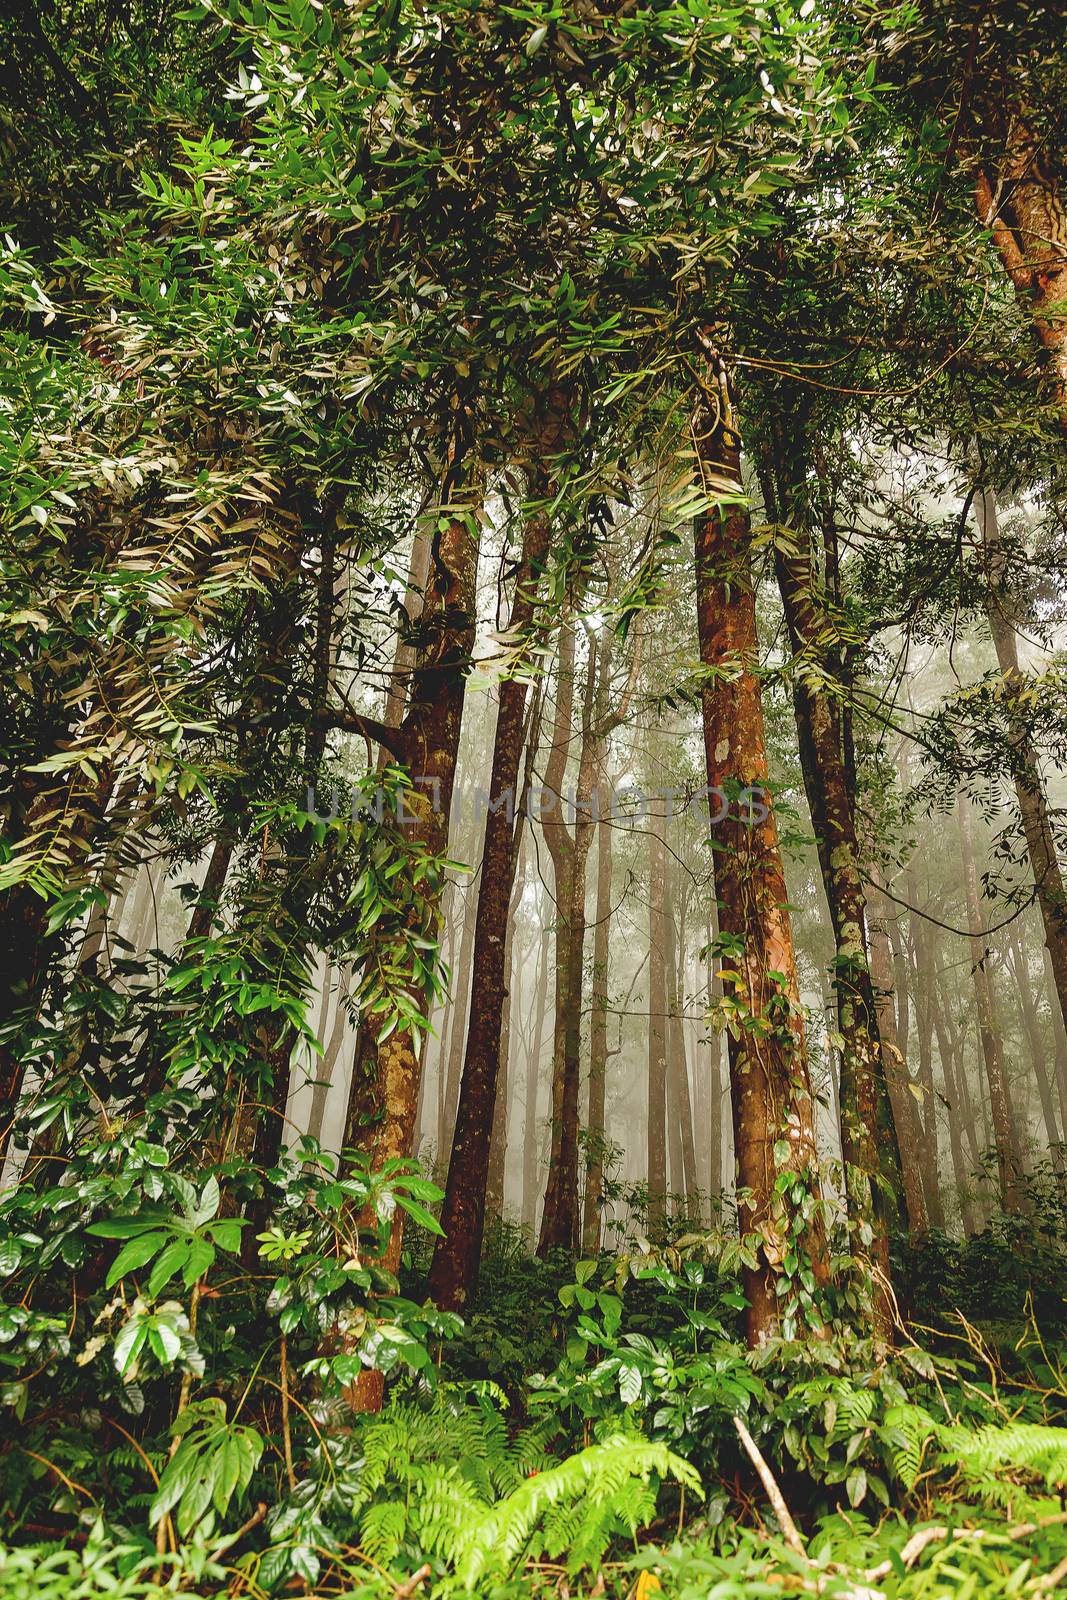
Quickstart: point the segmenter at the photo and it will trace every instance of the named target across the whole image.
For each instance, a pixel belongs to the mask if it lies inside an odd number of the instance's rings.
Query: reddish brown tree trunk
[[[727,816],[712,825],[721,935],[730,959],[723,969],[734,1010],[729,1045],[741,1231],[755,1243],[758,1264],[744,1269],[748,1341],[755,1347],[771,1336],[779,1325],[778,1278],[798,1247],[809,1255],[812,1285],[829,1275],[824,1234],[811,1208],[804,1227],[793,1208],[792,1186],[777,1192],[779,1173],[795,1173],[795,1186],[817,1203],[819,1192],[811,1093],[786,885],[773,807],[760,804],[768,798],[768,773],[751,568],[751,527],[740,477],[740,443],[724,370],[716,373],[715,411],[696,418],[700,470],[711,507],[695,524],[698,640],[705,679],[700,693],[708,786],[729,796]],[[751,816],[739,790],[757,793]]]
[[[1031,121],[1021,106],[1003,107],[1004,149],[997,170],[982,168],[976,181],[975,196],[979,219],[990,230],[1003,264],[1014,285],[1021,304],[1033,318],[1035,331],[1047,355],[1062,424],[1067,428],[1067,212],[1043,137],[1031,127]]]
[[[430,566],[419,629],[421,648],[412,675],[407,713],[396,732],[406,767],[417,781],[407,804],[413,840],[441,858],[446,854],[466,681],[475,636],[475,590],[478,554],[477,518],[473,514],[453,517],[432,536]],[[378,1046],[368,1039],[359,1052],[349,1091],[344,1144],[368,1149],[375,1168],[392,1158],[409,1158],[418,1103],[421,1053],[419,1036],[409,1028],[399,1027]],[[355,1409],[377,1409],[381,1398],[381,1374],[371,1372],[350,1397]],[[393,1273],[399,1264],[403,1223],[398,1209],[382,1266]],[[374,1121],[364,1121],[368,1104],[375,1109]]]
[[[578,1242],[578,1191],[580,1058],[585,922],[586,865],[596,825],[592,801],[599,743],[593,723],[597,676],[595,653],[590,649],[582,711],[582,734],[574,803],[573,836],[564,821],[562,790],[563,768],[550,758],[545,787],[554,799],[553,818],[544,817],[544,829],[556,871],[557,910],[562,916],[557,943],[557,1006],[554,1047],[552,1144],[538,1249],[539,1256],[554,1248],[574,1248]],[[569,729],[569,712],[565,724],[558,717],[552,757],[561,749],[565,768],[566,749],[564,725]],[[570,628],[569,673],[573,684],[574,632]],[[561,641],[561,683],[564,672],[566,640]]]
[[[517,675],[501,683],[474,937],[470,1017],[457,1114],[441,1221],[444,1234],[435,1247],[428,1288],[439,1306],[454,1310],[464,1306],[476,1285],[483,1237],[491,1140],[500,1068],[503,1005],[505,998],[510,920],[522,813],[515,815],[525,737],[526,681]],[[525,637],[534,623],[539,578],[548,542],[548,521],[538,514],[526,522],[508,629],[511,638]]]

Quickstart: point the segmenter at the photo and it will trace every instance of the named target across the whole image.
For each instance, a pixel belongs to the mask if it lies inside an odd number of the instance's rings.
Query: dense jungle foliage
[[[1067,27],[1053,0],[8,0],[0,37],[0,1600],[158,1600],[165,1596],[690,1600],[793,1594],[860,1600],[1029,1600],[1067,1593],[1067,656]]]

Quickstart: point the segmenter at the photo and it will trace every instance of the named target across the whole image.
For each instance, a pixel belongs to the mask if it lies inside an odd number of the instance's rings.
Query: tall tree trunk
[[[1005,1069],[1001,1035],[996,1016],[990,976],[986,964],[988,954],[981,930],[982,920],[970,801],[961,790],[958,803],[967,915],[971,930],[970,949],[978,1028],[989,1093],[995,1150],[997,1159],[1001,1202],[1006,1212],[1018,1212],[1021,1208],[1018,1142]]]
[[[1059,1100],[1061,1126],[1067,1140],[1067,1026],[1056,999],[1056,989],[1054,972],[1048,949],[1045,945],[1043,952],[1047,985],[1051,1000],[1051,1022],[1053,1031],[1055,1076]]]
[[[828,1277],[825,1235],[816,1218],[819,1186],[811,1091],[785,878],[773,808],[767,805],[769,775],[758,664],[758,643],[751,566],[751,525],[740,479],[740,441],[724,368],[713,377],[718,393],[695,420],[699,467],[711,506],[695,524],[698,641],[705,679],[700,692],[708,787],[730,797],[726,816],[712,825],[721,934],[729,954],[730,1001],[736,1006],[729,1046],[741,1232],[756,1243],[757,1265],[744,1268],[747,1337],[753,1348],[772,1336],[779,1325],[778,1283],[785,1261],[798,1251],[809,1256],[812,1286]],[[807,1213],[798,1213],[791,1198],[795,1187],[810,1199]],[[751,816],[736,787],[758,794]],[[781,1172],[795,1173],[795,1183],[777,1191]]]
[[[919,915],[913,918],[914,994],[918,1051],[918,1078],[922,1096],[921,1114],[923,1183],[930,1225],[942,1231],[945,1226],[940,1177],[937,1122],[937,1100],[933,1070],[933,1041],[934,1021],[932,1001],[933,974],[932,970],[933,956],[926,923]],[[917,904],[917,886],[913,870],[907,876],[912,904]]]
[[[942,1006],[936,975],[932,974],[930,987],[931,1009],[944,1083],[951,1157],[964,1234],[969,1238],[976,1230],[976,1218],[971,1197],[972,1189],[971,1178],[975,1163],[968,1163],[963,1146],[963,1122],[970,1117],[969,1105],[958,1091],[956,1053]]]
[[[438,1132],[440,1158],[442,1162],[453,1144],[468,1023],[468,1008],[471,1000],[475,942],[480,906],[480,887],[477,893],[473,884],[468,884],[464,898],[461,937],[457,963],[452,975],[452,1003],[449,1027],[447,1056],[443,1060],[443,1115]],[[484,883],[484,868],[479,883]]]
[[[406,767],[417,781],[407,807],[414,819],[409,826],[412,840],[437,857],[446,855],[463,709],[465,683],[475,639],[475,593],[478,555],[478,520],[474,514],[453,515],[433,532],[430,567],[419,625],[419,652],[411,677],[408,708],[396,732]],[[369,1038],[358,1053],[349,1089],[344,1144],[368,1148],[376,1168],[389,1159],[409,1157],[419,1095],[421,1053],[419,1036],[410,1028],[399,1027],[380,1046]],[[382,1266],[394,1272],[399,1262],[403,1223],[398,1209]],[[378,1408],[382,1384],[368,1381],[352,1398],[358,1409]],[[459,489],[446,483],[444,501],[455,502]],[[364,1121],[368,1101],[375,1111],[374,1121]]]
[[[511,676],[500,685],[487,818],[474,935],[470,1017],[459,1100],[441,1220],[444,1236],[437,1241],[429,1277],[429,1291],[440,1307],[455,1310],[465,1305],[477,1283],[483,1235],[491,1142],[501,1062],[502,1020],[508,974],[513,898],[525,800],[516,808],[526,730],[527,684],[523,676]],[[526,520],[508,627],[509,637],[525,639],[534,626],[538,587],[550,533],[547,518],[539,514]],[[548,485],[539,481],[542,495]]]
[[[1047,1141],[1053,1166],[1058,1174],[1063,1175],[1063,1153],[1056,1118],[1052,1091],[1047,1072],[1047,1052],[1044,1046],[1024,948],[1017,927],[1013,927],[1009,937],[1010,971],[1029,1048],[1041,1106]]]
[[[722,1033],[713,1028],[711,1039],[711,1058],[709,1066],[709,1112],[708,1135],[710,1145],[708,1162],[709,1192],[712,1208],[722,1207],[724,1196],[723,1145],[724,1125],[723,1109],[725,1097],[723,1080]],[[708,1012],[713,1017],[723,996],[723,985],[719,974],[720,962],[716,952],[719,927],[716,891],[713,886],[708,910],[706,959]]]
[[[350,969],[346,969],[341,976],[335,1006],[333,1024],[328,1040],[323,1040],[324,1052],[316,1073],[316,1080],[313,1090],[308,1126],[309,1135],[322,1143],[327,1105],[337,1063],[345,1037],[348,1015],[345,1003],[349,990],[351,978]]]
[[[666,946],[668,1057],[667,1099],[669,1124],[676,1129],[679,1178],[672,1180],[676,1189],[685,1195],[687,1207],[692,1204],[699,1188],[696,1160],[694,1116],[682,1012],[684,1001],[684,920],[680,932],[677,925],[670,859],[665,857],[666,881],[664,915]]]
[[[578,1242],[578,1188],[580,1061],[587,859],[595,830],[593,795],[600,743],[593,717],[597,688],[597,654],[590,648],[582,707],[579,766],[574,794],[574,824],[572,836],[563,818],[562,775],[551,759],[546,774],[546,788],[553,797],[558,824],[544,819],[545,832],[556,867],[557,907],[564,914],[557,946],[557,1009],[554,1053],[552,1146],[538,1248],[539,1256],[554,1248],[574,1248]],[[573,633],[571,629],[570,674],[573,683]],[[561,835],[566,835],[566,850],[561,854]],[[561,642],[561,675],[563,668],[563,646]]]
[[[885,1292],[889,1282],[889,1226],[891,1210],[898,1212],[902,1184],[901,1157],[891,1110],[868,952],[866,900],[845,753],[841,713],[820,672],[796,674],[793,695],[802,773],[816,840],[822,881],[835,939],[833,974],[840,1048],[839,1081],[840,1130],[850,1214],[855,1222],[868,1222],[872,1232],[871,1254]],[[833,635],[832,619],[820,596],[810,536],[801,515],[792,548],[776,550],[778,580],[793,650],[799,659],[826,656],[826,638]],[[884,1292],[879,1297],[882,1333],[889,1329],[889,1303]]]
[[[1033,127],[1023,106],[1009,105],[1000,109],[1004,125],[1003,153],[997,167],[982,167],[975,184],[976,207],[982,224],[991,229],[994,243],[1024,309],[1032,316],[1037,337],[1046,352],[1062,425],[1067,428],[1067,212],[1043,138]]]
[[[667,1022],[668,1000],[667,974],[666,876],[665,818],[662,803],[657,799],[652,802],[649,824],[649,947],[647,1141],[648,1226],[651,1238],[661,1237],[666,1225],[667,1189]]]
[[[600,813],[597,828],[597,871],[591,995],[589,1094],[587,1127],[588,1139],[582,1249],[585,1256],[594,1255],[600,1247],[604,1166],[608,1002],[609,984],[611,897],[613,869],[613,824],[606,784],[600,790]]]
[[[946,993],[944,997],[944,1009],[939,1005],[937,1015],[938,1019],[949,1018],[943,1025],[951,1031],[948,1056],[942,1058],[953,1063],[952,1093],[960,1108],[961,1124],[966,1140],[973,1172],[977,1170],[981,1158],[982,1144],[978,1136],[978,1123],[965,1068],[965,1059],[967,1030],[950,1017],[949,1001]],[[942,1038],[939,1032],[939,1049]]]
[[[535,1233],[538,1186],[537,1180],[539,1131],[537,1110],[541,1054],[547,1005],[551,932],[546,926],[539,939],[533,1019],[527,1042],[524,1106],[522,1177],[522,1217],[524,1229],[532,1241]]]
[[[906,1061],[898,1041],[894,966],[888,925],[890,916],[889,907],[876,874],[872,872],[869,905],[870,968],[875,991],[878,1027],[886,1080],[891,1100],[901,1160],[901,1172],[909,1232],[920,1239],[928,1232],[928,1216],[921,1169],[922,1130]]]
[[[548,1166],[537,1252],[543,1254],[556,1243],[556,1190],[558,1185],[563,1118],[566,1019],[569,1005],[568,997],[570,933],[569,915],[572,899],[574,842],[563,814],[562,794],[573,727],[575,660],[574,624],[567,618],[561,624],[557,654],[556,699],[552,741],[545,772],[544,789],[549,808],[541,816],[542,829],[552,863],[554,899],[554,1007]]]
[[[1026,682],[1020,667],[1013,609],[1007,583],[1007,560],[999,525],[995,497],[990,490],[981,489],[975,499],[976,511],[983,542],[987,580],[986,612],[1000,670],[1013,705],[1011,751],[1013,779],[1061,1014],[1067,1024],[1067,894],[1050,821],[1046,793],[1025,710],[1018,697]],[[1062,291],[1067,295],[1067,256],[1065,252]],[[1067,338],[1067,309],[1062,326]],[[1067,341],[1061,351],[1067,363]]]
[[[490,1143],[486,1195],[486,1208],[489,1213],[502,1216],[504,1211],[510,1113],[512,1034],[512,1009],[514,973],[514,936],[518,912],[525,886],[525,871],[519,867],[511,900],[505,944],[505,989],[502,1003],[498,1075]]]

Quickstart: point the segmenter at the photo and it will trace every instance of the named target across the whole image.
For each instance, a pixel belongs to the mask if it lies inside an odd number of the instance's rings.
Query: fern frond
[[[588,1448],[528,1480],[494,1508],[469,1535],[457,1567],[457,1579],[464,1588],[472,1589],[490,1565],[506,1568],[515,1560],[548,1510],[561,1501],[576,1500],[585,1494],[603,1503],[618,1490],[627,1477],[673,1477],[698,1495],[703,1494],[696,1470],[662,1445],[620,1436]]]

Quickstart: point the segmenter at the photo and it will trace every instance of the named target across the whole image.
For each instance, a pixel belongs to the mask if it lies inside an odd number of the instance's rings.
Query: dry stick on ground
[[[767,1463],[743,1421],[738,1415],[734,1415],[733,1420],[736,1430],[747,1453],[758,1474],[776,1515],[786,1542],[795,1553],[806,1559],[806,1551],[798,1529],[790,1513],[780,1489]]]
[[[280,1344],[281,1399],[283,1438],[286,1472],[290,1493],[295,1492],[296,1482],[293,1459],[289,1411],[289,1384],[287,1366],[287,1337],[282,1333]]]
[[[945,1525],[936,1525],[917,1531],[902,1548],[899,1559],[909,1569],[929,1545],[947,1540],[981,1540],[997,1530],[983,1529],[951,1528]],[[1017,1524],[1008,1529],[1005,1536],[1010,1540],[1015,1541],[1047,1528],[1067,1523],[1067,1511],[1034,1521]],[[888,1559],[864,1573],[866,1581],[874,1583],[890,1575],[895,1564]],[[1058,1579],[1057,1574],[1064,1575],[1058,1569],[1047,1577]]]
[[[431,1568],[428,1563],[424,1563],[414,1574],[404,1582],[396,1586],[394,1593],[394,1600],[410,1600],[415,1591],[430,1574]]]

